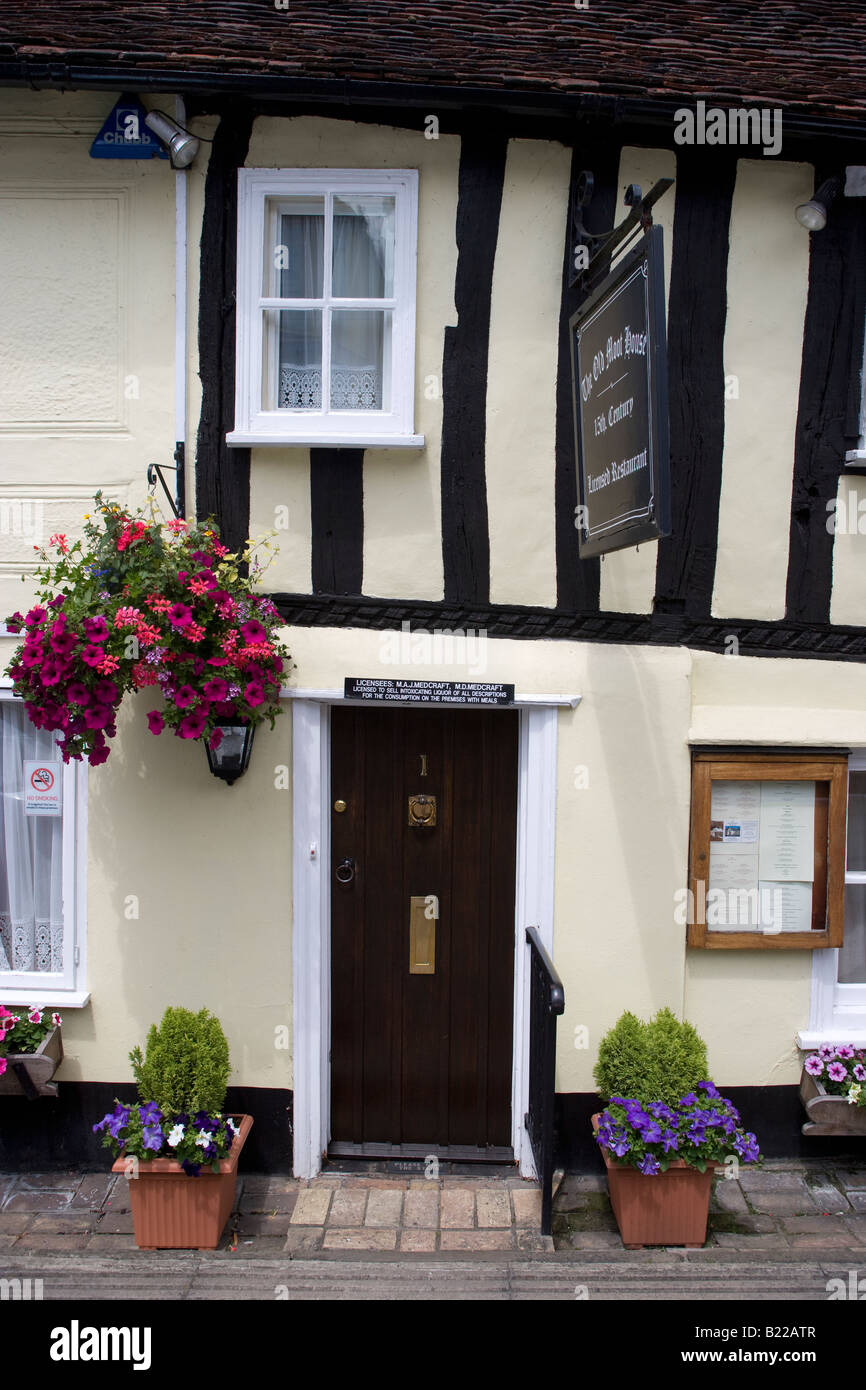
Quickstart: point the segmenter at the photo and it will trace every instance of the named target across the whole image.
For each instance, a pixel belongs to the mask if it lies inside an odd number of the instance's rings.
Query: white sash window
[[[230,444],[412,445],[423,442],[413,434],[417,186],[417,171],[239,170],[238,201],[237,345],[235,430],[227,437]]]
[[[84,1003],[80,985],[83,928],[85,808],[86,770],[73,763],[63,766],[55,734],[36,729],[30,722],[22,702],[4,695],[0,700],[0,989],[4,1002]],[[61,788],[62,808],[61,814],[27,814],[27,764],[44,764]]]
[[[797,1035],[800,1047],[814,1047],[826,1041],[866,1044],[866,751],[851,755],[849,762],[846,866],[845,877],[844,944],[839,950],[817,950],[813,952],[811,1013],[809,1029]]]

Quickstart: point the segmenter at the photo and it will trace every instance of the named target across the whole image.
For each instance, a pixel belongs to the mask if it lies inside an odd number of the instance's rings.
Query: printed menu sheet
[[[815,783],[808,782],[713,781],[711,802],[709,891],[719,890],[729,895],[730,912],[715,911],[707,923],[723,930],[806,931],[811,929],[812,887],[814,876],[814,827]]]

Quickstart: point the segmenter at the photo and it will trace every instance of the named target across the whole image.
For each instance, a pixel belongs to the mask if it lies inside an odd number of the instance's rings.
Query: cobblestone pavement
[[[605,1175],[564,1175],[554,1202],[554,1240],[540,1236],[540,1194],[537,1185],[512,1176],[418,1178],[328,1173],[309,1182],[283,1177],[244,1174],[239,1180],[234,1209],[217,1253],[257,1257],[322,1258],[419,1255],[534,1258],[575,1253],[594,1259],[624,1251],[608,1201]],[[764,1262],[827,1258],[866,1263],[866,1164],[769,1161],[759,1170],[740,1169],[739,1179],[715,1181],[707,1242],[700,1256],[727,1260],[746,1251]],[[0,1250],[16,1256],[43,1252],[118,1255],[135,1250],[127,1179],[107,1173],[66,1172],[0,1176]]]

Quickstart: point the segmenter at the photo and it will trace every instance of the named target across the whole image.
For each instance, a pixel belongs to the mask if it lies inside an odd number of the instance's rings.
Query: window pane
[[[295,199],[266,200],[266,237],[263,294],[270,297],[291,298],[321,298],[323,293],[324,263],[324,200],[320,198],[299,198]]]
[[[839,984],[855,984],[866,983],[866,885],[847,885],[845,893],[844,944],[839,952],[838,979]]]
[[[263,410],[322,410],[322,313],[317,310],[269,310],[263,314]]]
[[[333,273],[332,292],[335,297],[374,298],[390,297],[393,293],[394,227],[394,197],[359,196],[352,198],[335,198],[333,226]]]
[[[849,771],[848,795],[847,869],[853,871],[866,871],[866,772],[862,771]]]
[[[331,406],[333,410],[390,410],[390,371],[392,316],[391,311],[355,310],[334,310],[332,316],[331,369]]]
[[[24,809],[24,760],[38,760],[52,765],[59,779],[62,767],[54,734],[33,728],[22,704],[5,700],[0,705],[0,969],[60,973],[63,966],[62,867],[62,815],[26,815]]]

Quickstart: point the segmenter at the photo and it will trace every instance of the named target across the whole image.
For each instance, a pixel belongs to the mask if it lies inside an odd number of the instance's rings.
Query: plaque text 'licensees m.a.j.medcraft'
[[[410,704],[449,705],[472,706],[507,705],[513,703],[515,688],[513,684],[470,682],[436,681],[366,678],[348,678],[344,680],[344,699]]]
[[[570,320],[579,501],[575,517],[581,559],[669,534],[668,419],[662,229],[654,226],[587,300]]]

